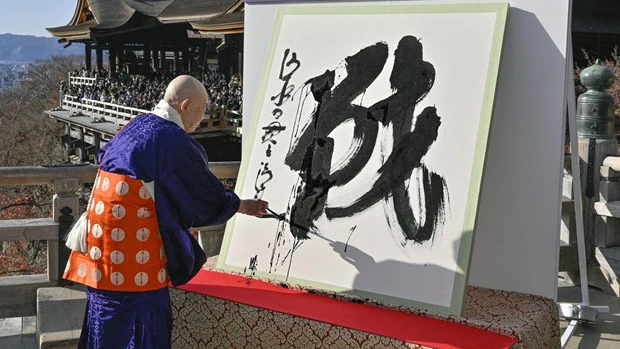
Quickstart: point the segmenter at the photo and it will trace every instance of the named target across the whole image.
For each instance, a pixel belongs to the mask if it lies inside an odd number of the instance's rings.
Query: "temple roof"
[[[119,25],[126,23],[136,12],[149,17],[156,17],[175,0],[93,0],[87,0],[95,17],[101,26],[106,29],[113,28]]]
[[[204,0],[200,1],[194,0],[175,0],[160,13],[157,17],[163,22],[167,21],[182,20],[206,18],[212,17],[225,12],[231,8],[237,1],[235,0]]]
[[[94,39],[99,35],[109,34],[116,31],[120,32],[124,30],[139,29],[147,22],[151,25],[157,23],[161,24],[171,22],[188,22],[192,20],[208,19],[226,12],[244,2],[240,0],[78,0],[74,16],[67,25],[46,29],[54,36],[68,40]]]
[[[67,25],[46,29],[54,36],[68,40],[96,39],[99,34],[107,34],[144,27],[144,23],[148,23],[150,27],[157,24],[162,25],[166,23],[191,22],[191,28],[200,33],[243,33],[243,0],[77,0],[76,10],[74,16]],[[585,0],[574,0],[573,13],[573,32],[587,33],[620,34],[620,23],[617,19],[620,15],[620,4],[616,2],[606,2],[602,4]]]

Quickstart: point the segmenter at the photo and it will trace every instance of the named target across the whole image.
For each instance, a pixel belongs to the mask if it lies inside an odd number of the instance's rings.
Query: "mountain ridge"
[[[62,44],[58,43],[58,38],[27,35],[23,35],[8,33],[0,34],[0,61],[11,62],[30,62],[49,59],[50,57],[60,55],[84,55],[84,48],[82,44],[74,44],[65,49]]]

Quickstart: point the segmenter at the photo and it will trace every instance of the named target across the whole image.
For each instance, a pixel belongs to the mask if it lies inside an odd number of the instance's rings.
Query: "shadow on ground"
[[[573,336],[568,342],[567,349],[616,349],[620,348],[620,298],[605,294],[595,288],[590,288],[590,305],[606,305],[610,307],[610,314],[600,314],[596,323],[589,325],[579,325],[576,330]],[[579,286],[569,286],[560,282],[560,286],[558,289],[558,302],[581,303],[581,290]],[[563,332],[568,325],[568,321],[561,321],[561,331]]]

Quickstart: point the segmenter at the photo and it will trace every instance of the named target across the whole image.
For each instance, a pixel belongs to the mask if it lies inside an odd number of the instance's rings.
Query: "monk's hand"
[[[241,213],[258,217],[264,216],[267,212],[268,202],[258,199],[251,199],[247,200],[240,200],[240,204],[238,212]]]

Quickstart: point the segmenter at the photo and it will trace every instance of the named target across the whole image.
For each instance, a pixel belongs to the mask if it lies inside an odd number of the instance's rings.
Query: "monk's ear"
[[[188,99],[186,99],[182,101],[180,105],[180,109],[182,112],[186,112],[188,109],[190,105],[190,100]]]

